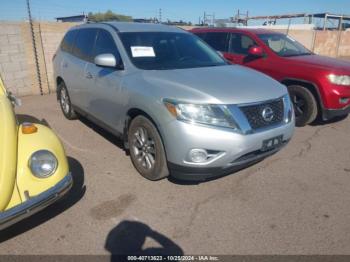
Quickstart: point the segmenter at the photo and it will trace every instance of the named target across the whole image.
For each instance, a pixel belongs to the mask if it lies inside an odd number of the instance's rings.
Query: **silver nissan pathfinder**
[[[94,23],[77,26],[68,31],[54,57],[54,75],[57,85],[57,97],[66,118],[74,119],[79,113],[110,132],[122,138],[135,167],[141,175],[150,180],[157,180],[171,175],[181,179],[200,180],[227,174],[259,161],[281,149],[291,139],[294,129],[294,117],[292,105],[286,88],[267,76],[250,69],[235,65],[228,64],[219,54],[200,39],[192,34],[178,28],[157,24],[112,22],[108,23]]]

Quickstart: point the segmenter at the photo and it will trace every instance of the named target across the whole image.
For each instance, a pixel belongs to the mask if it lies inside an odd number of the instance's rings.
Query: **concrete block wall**
[[[341,57],[350,57],[350,31],[345,31],[344,33],[343,31],[340,40],[340,42],[338,54]]]
[[[42,22],[37,26],[40,32],[42,47],[42,52],[43,58],[46,64],[45,68],[46,70],[46,82],[48,83],[48,87],[51,92],[55,90],[55,82],[53,78],[53,70],[52,59],[64,36],[67,30],[72,27],[76,25],[76,23],[58,23]]]
[[[0,26],[0,73],[6,86],[8,90],[18,95],[27,95],[32,94],[32,88],[31,84],[29,80],[30,72],[27,61],[27,55],[26,51],[25,40],[22,33],[23,28],[21,23],[2,23]]]
[[[341,34],[341,32],[337,31],[317,31],[315,37],[315,41],[313,50],[315,53],[327,56],[333,57],[337,57],[337,52],[338,46],[337,48],[339,38]]]
[[[309,49],[312,49],[313,47],[314,41],[314,37],[315,31],[305,30],[293,30],[288,34],[294,39],[295,39]]]
[[[73,23],[34,22],[33,27],[37,53],[34,52],[33,43],[33,39],[29,22],[0,22],[0,73],[7,89],[18,96],[45,94],[55,91],[55,84],[53,79],[52,58],[58,47],[65,33],[68,29],[77,24]],[[39,72],[36,66],[36,56],[39,64]]]
[[[34,54],[33,43],[29,22],[0,22],[0,73],[6,86],[10,91],[19,96],[32,95],[36,95],[42,93],[46,94],[55,91],[55,82],[53,78],[52,58],[58,47],[66,31],[73,26],[77,25],[76,23],[34,22],[35,41],[37,49],[37,54]],[[334,57],[350,57],[350,31],[343,32],[331,31],[290,30],[288,34],[300,42],[313,51],[318,54]],[[39,75],[36,67],[35,59],[37,55],[39,65]],[[189,29],[192,27],[188,27],[184,29]],[[287,33],[284,29],[283,33]]]

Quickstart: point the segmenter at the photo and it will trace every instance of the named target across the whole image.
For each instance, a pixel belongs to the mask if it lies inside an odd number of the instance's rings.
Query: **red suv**
[[[243,65],[260,71],[266,74],[287,86],[294,105],[297,126],[304,126],[314,121],[318,115],[324,120],[327,120],[337,116],[346,115],[350,113],[350,63],[342,60],[316,55],[292,38],[284,34],[263,29],[248,29],[226,28],[221,29],[213,28],[197,28],[190,31],[205,41],[216,50],[221,52],[226,59],[231,63]]]

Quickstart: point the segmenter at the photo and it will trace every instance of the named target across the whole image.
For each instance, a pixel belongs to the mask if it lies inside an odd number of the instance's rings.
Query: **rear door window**
[[[223,32],[207,32],[204,37],[203,39],[212,47],[216,50],[219,51],[224,52],[228,52],[228,47],[229,33]]]
[[[77,30],[72,30],[68,32],[67,32],[64,38],[61,43],[61,50],[66,52],[71,53],[74,43],[76,35],[77,35]]]
[[[89,28],[85,29],[81,29],[79,30],[73,51],[73,54],[77,57],[81,59],[89,62],[93,62],[93,51],[95,43],[97,32],[99,30],[92,28]]]
[[[199,37],[203,40],[205,41],[206,33],[195,33],[195,35]]]

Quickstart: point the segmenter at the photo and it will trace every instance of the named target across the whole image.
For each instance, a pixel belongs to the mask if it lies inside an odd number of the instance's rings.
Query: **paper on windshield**
[[[131,46],[131,50],[133,58],[134,57],[155,57],[155,53],[153,47],[147,46]]]

